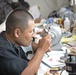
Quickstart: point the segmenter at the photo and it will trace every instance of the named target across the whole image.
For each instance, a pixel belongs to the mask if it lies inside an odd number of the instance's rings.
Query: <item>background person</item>
[[[6,18],[10,12],[18,8],[24,8],[28,11],[30,7],[29,3],[25,2],[24,0],[23,4],[20,0],[20,2],[14,2],[11,0],[1,0],[0,3],[0,32],[3,31],[5,31],[6,26],[5,25]]]
[[[12,6],[11,8],[12,0],[0,0],[0,32],[5,30],[5,20],[10,11],[12,11]]]
[[[28,12],[30,8],[30,4],[27,2],[23,0],[18,0],[19,4],[20,2],[22,6],[25,7],[25,8]]]

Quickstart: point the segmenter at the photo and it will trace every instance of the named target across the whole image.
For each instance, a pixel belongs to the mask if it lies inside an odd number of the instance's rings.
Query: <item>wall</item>
[[[68,0],[24,0],[27,1],[30,5],[31,6],[36,5],[40,6],[41,17],[43,18],[47,18],[50,12],[54,11],[52,10],[57,10],[58,9],[62,6],[68,3]],[[19,1],[17,0],[12,0],[15,1]]]
[[[31,5],[36,5],[40,6],[41,17],[43,18],[47,18],[48,14],[53,10],[56,9],[56,4],[52,3],[54,2],[54,0],[27,0],[25,1],[29,2],[30,5],[33,6]],[[57,2],[55,2],[55,3],[56,3]]]

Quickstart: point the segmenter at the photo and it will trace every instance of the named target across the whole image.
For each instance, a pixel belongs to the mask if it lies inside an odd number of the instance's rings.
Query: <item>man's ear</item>
[[[14,35],[17,39],[18,38],[20,34],[20,30],[18,28],[14,30]]]

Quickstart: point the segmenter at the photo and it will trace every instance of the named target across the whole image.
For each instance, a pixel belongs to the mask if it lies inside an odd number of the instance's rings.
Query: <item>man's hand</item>
[[[41,39],[40,39],[38,44],[38,48],[41,48],[39,49],[45,52],[47,52],[49,49],[51,45],[51,40],[52,40],[50,35],[48,34],[46,35]]]

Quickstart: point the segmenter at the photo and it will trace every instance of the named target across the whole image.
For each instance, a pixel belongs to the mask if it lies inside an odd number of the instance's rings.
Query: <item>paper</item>
[[[47,54],[51,55],[48,57],[44,57],[42,61],[43,61],[47,64],[52,67],[56,67],[63,66],[66,64],[59,62],[61,61],[59,61],[61,56],[64,56],[64,52],[62,51],[53,51]]]
[[[59,60],[61,56],[63,56],[65,52],[63,51],[50,51],[52,52],[48,52],[49,56],[50,57],[45,56],[47,55],[45,54],[42,61],[44,61],[44,62],[52,67],[61,67],[65,66],[65,63],[61,63],[57,60]],[[47,66],[43,63],[41,63],[39,68],[38,71],[37,75],[44,75],[47,71],[48,69],[49,71],[49,67]],[[67,75],[69,74],[65,71],[61,74],[63,75]]]

